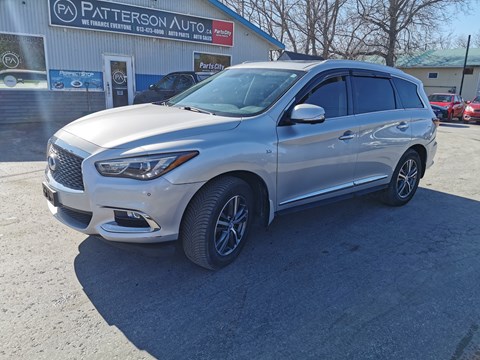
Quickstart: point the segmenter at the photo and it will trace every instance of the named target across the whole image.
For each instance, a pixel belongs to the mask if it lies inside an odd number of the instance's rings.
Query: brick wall
[[[104,92],[88,92],[58,91],[12,90],[0,90],[0,124],[31,122],[43,122],[50,121],[67,123],[90,113],[105,109],[105,96]]]

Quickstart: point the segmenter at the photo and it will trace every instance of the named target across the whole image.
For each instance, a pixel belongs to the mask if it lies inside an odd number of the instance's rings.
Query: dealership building
[[[168,73],[178,71],[215,72],[229,66],[247,61],[269,61],[271,51],[284,49],[284,45],[216,0],[194,0],[186,1],[164,0],[118,0],[112,1],[84,0],[0,0],[0,124],[35,121],[70,121],[89,113],[107,108],[132,104],[135,93],[144,90]]]

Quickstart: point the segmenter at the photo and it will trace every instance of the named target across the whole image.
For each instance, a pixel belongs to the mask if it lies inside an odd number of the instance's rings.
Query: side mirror
[[[305,124],[312,124],[321,123],[325,121],[325,110],[321,107],[316,105],[308,104],[300,104],[296,105],[292,111],[290,118],[292,122],[296,123]]]
[[[152,85],[149,85],[149,89],[152,90],[156,90],[157,88],[158,87],[154,84],[150,84]]]

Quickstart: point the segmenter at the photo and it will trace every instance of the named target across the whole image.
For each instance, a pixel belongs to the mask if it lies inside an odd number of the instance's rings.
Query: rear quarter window
[[[424,106],[417,92],[417,85],[409,81],[397,78],[392,78],[401,101],[404,108],[423,108]]]

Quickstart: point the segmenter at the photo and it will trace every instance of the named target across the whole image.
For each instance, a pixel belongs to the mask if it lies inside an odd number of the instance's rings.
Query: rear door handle
[[[355,134],[352,131],[348,130],[350,131],[346,131],[343,135],[339,137],[339,140],[344,140],[342,141],[349,140],[355,138]]]
[[[404,130],[408,129],[409,125],[409,124],[405,122],[401,122],[398,126],[397,124],[397,128],[400,130]]]

